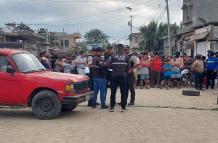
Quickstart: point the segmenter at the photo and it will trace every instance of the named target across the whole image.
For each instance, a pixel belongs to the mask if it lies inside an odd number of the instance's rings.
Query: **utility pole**
[[[133,16],[131,14],[130,19],[131,19],[130,22],[130,33],[132,36],[133,30],[132,32],[133,24]]]
[[[63,40],[62,39],[63,43],[63,50],[65,54],[65,46],[64,33],[64,27],[63,29],[63,38],[62,36]]]
[[[126,10],[127,8],[130,12],[130,21],[128,22],[128,26],[130,26],[130,38],[129,36],[130,40],[130,49],[132,49],[132,44],[131,39],[132,41],[132,37],[133,29],[132,31],[133,27],[133,16],[131,12],[132,12],[132,8],[130,7],[126,7]]]
[[[169,8],[168,0],[166,0],[166,7],[167,13],[168,27],[168,39],[169,51],[169,55],[172,55],[171,42],[171,35],[170,22]]]

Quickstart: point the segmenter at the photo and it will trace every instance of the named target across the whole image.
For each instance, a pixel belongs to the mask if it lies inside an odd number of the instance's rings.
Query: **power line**
[[[156,19],[156,23],[157,22],[162,18],[166,11],[166,8],[164,7],[158,18]]]

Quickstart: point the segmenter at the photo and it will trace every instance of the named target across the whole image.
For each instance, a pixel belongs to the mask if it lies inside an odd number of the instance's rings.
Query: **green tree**
[[[22,23],[15,24],[17,23],[7,23],[5,24],[7,28],[8,29],[13,32],[18,32],[29,31],[33,33],[34,33],[34,30],[32,28],[25,24],[21,22]]]
[[[108,42],[108,36],[101,31],[102,30],[96,29],[94,29],[89,31],[84,35],[86,36],[84,36],[87,42],[87,44],[107,44]]]
[[[43,28],[41,28],[37,30],[37,33],[41,35],[45,35],[47,33],[47,29]]]
[[[163,42],[162,38],[168,34],[168,27],[166,23],[162,23],[158,24],[157,22],[153,21],[151,21],[148,25],[144,25],[140,27],[140,32],[142,33],[143,39],[139,44],[141,52],[142,51],[158,51],[163,50]],[[176,35],[177,31],[181,28],[175,23],[173,24],[171,24],[171,33],[172,35]]]

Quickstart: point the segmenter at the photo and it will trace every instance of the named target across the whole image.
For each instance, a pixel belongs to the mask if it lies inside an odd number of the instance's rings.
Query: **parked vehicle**
[[[190,68],[185,68],[187,69],[183,69],[181,72],[181,77],[182,75],[181,80],[181,84],[184,86],[188,86],[189,85],[193,87],[194,87],[194,76]]]
[[[61,111],[71,111],[75,109],[79,103],[87,101],[94,93],[89,90],[88,83],[88,77],[84,76],[47,71],[34,55],[28,52],[24,51],[8,49],[0,49],[0,54],[0,105],[13,106],[20,106],[31,107],[33,112],[35,116],[41,119],[51,119],[55,118],[59,115]]]

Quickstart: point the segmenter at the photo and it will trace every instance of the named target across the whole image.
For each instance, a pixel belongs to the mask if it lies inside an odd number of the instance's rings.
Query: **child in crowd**
[[[166,61],[164,62],[166,62],[163,67],[164,73],[164,82],[163,80],[162,85],[166,85],[166,89],[169,89],[170,82],[171,80],[172,72],[172,68],[171,61],[170,57],[167,57]]]
[[[61,56],[60,58],[59,56],[55,63],[55,71],[58,72],[63,72],[63,64]]]
[[[68,58],[66,58],[63,62],[63,67],[64,73],[69,73],[70,75],[71,71],[71,60]]]
[[[173,81],[173,85],[176,85],[178,89],[179,87],[180,89],[180,77],[181,79],[180,67],[179,69],[180,65],[177,61],[176,56],[174,56],[171,63],[172,65],[172,76],[171,77]]]
[[[137,75],[135,81],[135,87],[137,90],[137,86],[140,86],[140,69],[139,68],[135,71],[136,73],[135,74]],[[142,56],[143,58],[143,53],[140,53],[139,57],[138,57],[141,63]]]
[[[146,53],[145,52],[141,58],[140,68],[141,67],[139,70],[140,76],[140,86],[141,90],[143,87],[144,82],[145,84],[145,88],[148,89],[150,88],[148,87],[149,81],[149,70],[148,68],[150,64],[148,58],[148,54]]]

